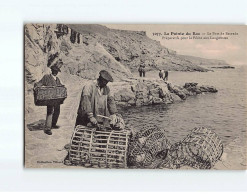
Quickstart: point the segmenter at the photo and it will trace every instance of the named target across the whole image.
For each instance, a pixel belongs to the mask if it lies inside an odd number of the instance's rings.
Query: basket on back
[[[173,145],[170,150],[168,156],[171,160],[169,165],[173,166],[176,168],[186,165],[195,168],[204,169],[208,169],[212,168],[222,155],[223,151],[223,146],[221,141],[217,134],[212,131],[208,129],[203,127],[199,127],[192,130],[192,131],[186,138],[179,142]]]
[[[128,166],[134,168],[158,168],[160,163],[162,163],[165,158],[166,158],[168,150],[170,146],[170,144],[167,138],[166,137],[165,132],[164,130],[160,130],[157,126],[151,126],[147,125],[141,130],[143,131],[138,132],[134,135],[130,141],[129,151],[128,156]]]
[[[67,89],[63,86],[43,86],[41,87],[36,87],[34,90],[34,102],[36,106],[44,106],[58,104],[62,104],[65,99],[66,97],[67,99]]]
[[[76,165],[88,167],[101,168],[127,168],[127,156],[128,142],[130,135],[130,131],[125,130],[117,131],[113,130],[109,131],[105,130],[96,130],[95,128],[91,128],[84,126],[78,125],[75,129],[74,133],[72,137],[69,152],[69,157],[68,155],[69,160],[72,165]]]

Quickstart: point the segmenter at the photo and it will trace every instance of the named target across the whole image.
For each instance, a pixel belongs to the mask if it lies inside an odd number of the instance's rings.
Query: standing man
[[[145,64],[144,63],[140,65],[138,69],[139,73],[140,78],[141,77],[145,77]]]
[[[49,134],[47,135],[52,135],[52,133],[51,129],[57,129],[60,127],[56,125],[59,117],[60,111],[60,103],[56,103],[55,101],[51,101],[50,104],[47,105],[47,113],[45,126],[44,133]],[[51,67],[51,74],[47,74],[43,76],[43,77],[39,82],[35,83],[34,87],[49,86],[60,86],[62,85],[58,77],[57,76],[58,72],[61,72],[60,68],[58,66],[59,64],[63,64],[63,62],[61,60],[59,61]]]
[[[142,72],[144,78],[145,76],[145,64],[142,64]]]
[[[160,78],[163,79],[164,79],[164,70],[160,70],[159,75]]]
[[[164,80],[165,82],[168,81],[168,71],[165,71],[165,75]]]
[[[138,69],[139,75],[141,78],[142,76],[142,69],[141,64]]]
[[[90,123],[94,126],[98,126],[98,123],[102,123],[105,124],[108,120],[105,118],[101,116],[104,116],[109,117],[111,120],[110,124],[114,126],[115,125],[117,121],[117,117],[116,115],[117,111],[115,102],[113,97],[108,86],[107,85],[108,82],[113,82],[113,79],[111,75],[105,70],[101,70],[98,78],[96,81],[88,83],[84,86],[82,90],[80,102],[77,114],[76,125],[82,125],[87,126],[89,122]]]

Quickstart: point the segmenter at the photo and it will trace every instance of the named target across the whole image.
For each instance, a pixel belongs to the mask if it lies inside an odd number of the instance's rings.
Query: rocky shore
[[[235,69],[235,67],[231,66],[215,66],[210,68],[221,69]]]
[[[81,89],[88,80],[75,81],[73,85],[67,84],[65,78],[63,80],[68,88],[68,96],[61,108],[61,112],[58,124],[61,127],[57,130],[53,130],[53,135],[51,136],[44,134],[43,130],[45,119],[46,108],[42,106],[34,106],[32,93],[27,94],[25,101],[28,106],[26,111],[25,122],[25,166],[35,168],[84,168],[82,167],[68,166],[64,165],[63,161],[68,153],[64,146],[69,143],[73,133],[77,109],[81,91]],[[175,103],[178,101],[185,101],[190,96],[199,95],[205,93],[214,93],[218,90],[211,86],[201,86],[196,83],[187,83],[182,86],[173,85],[172,83],[166,83],[160,79],[155,79],[147,78],[143,79],[137,78],[133,78],[123,81],[110,83],[111,90],[114,95],[116,102],[119,107],[136,106],[142,106],[156,104],[168,104]],[[246,169],[246,157],[245,159],[246,148],[238,146],[239,140],[235,140],[224,147],[224,152],[222,157],[213,168],[217,170],[224,169]],[[190,167],[185,167],[181,167],[181,169],[193,169]],[[240,164],[238,159],[242,159]]]
[[[185,100],[189,96],[193,96],[204,93],[216,93],[217,91],[216,87],[210,86],[198,85],[198,83],[187,83],[183,86],[178,86],[171,83],[167,83],[160,79],[155,79],[151,80],[147,79],[137,79],[135,80],[130,80],[123,83],[117,83],[112,85],[112,90],[114,94],[115,102],[116,100],[117,105],[126,107],[127,106],[138,106],[158,104],[169,104],[173,103],[177,101],[181,101]]]

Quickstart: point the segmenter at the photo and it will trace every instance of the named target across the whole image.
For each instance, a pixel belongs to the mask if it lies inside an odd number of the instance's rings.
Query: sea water
[[[139,107],[130,107],[120,111],[127,124],[140,131],[143,124],[153,124],[167,131],[167,136],[172,143],[182,140],[193,128],[202,126],[210,128],[218,134],[225,145],[238,137],[243,138],[240,144],[241,145],[246,143],[247,115],[246,82],[247,68],[246,66],[236,66],[236,69],[212,69],[214,72],[169,72],[169,82],[175,85],[183,85],[187,82],[196,82],[200,85],[211,85],[217,88],[218,92],[198,95],[193,97],[189,97],[184,101],[167,105],[155,105]],[[158,72],[147,72],[147,77],[158,77]]]

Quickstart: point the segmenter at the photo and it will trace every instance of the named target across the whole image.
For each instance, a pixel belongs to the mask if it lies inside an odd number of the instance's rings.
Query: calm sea
[[[246,143],[246,139],[247,119],[247,101],[246,97],[247,91],[246,83],[247,67],[242,66],[238,66],[234,69],[214,69],[214,72],[169,72],[169,82],[170,82],[176,85],[182,85],[186,82],[196,82],[200,85],[210,85],[214,86],[218,89],[218,93],[212,94],[205,94],[187,98],[187,100],[178,103],[167,105],[161,105],[127,108],[120,111],[125,121],[136,129],[140,131],[140,124],[154,124],[161,128],[166,129],[168,137],[172,143],[179,141],[187,135],[192,128],[202,126],[209,127],[217,133],[225,144],[228,143],[237,137],[243,137],[242,141]],[[148,72],[146,76],[158,78],[158,73]]]

